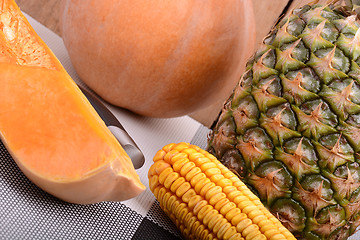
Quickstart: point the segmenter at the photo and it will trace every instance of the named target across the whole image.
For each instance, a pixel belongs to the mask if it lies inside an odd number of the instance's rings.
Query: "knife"
[[[108,108],[93,94],[84,88],[79,85],[78,86],[94,108],[105,123],[108,128],[112,133],[121,145],[125,151],[130,157],[135,169],[138,169],[142,167],[145,161],[144,155],[132,138],[129,135],[121,124],[118,120]]]

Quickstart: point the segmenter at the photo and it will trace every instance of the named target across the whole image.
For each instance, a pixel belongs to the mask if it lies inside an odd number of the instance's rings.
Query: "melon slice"
[[[141,193],[145,188],[135,170],[129,157],[71,78],[51,51],[34,31],[13,0],[2,0],[0,6],[0,138],[24,174],[39,187],[62,200],[74,203],[87,204],[105,201],[120,201],[132,198]]]

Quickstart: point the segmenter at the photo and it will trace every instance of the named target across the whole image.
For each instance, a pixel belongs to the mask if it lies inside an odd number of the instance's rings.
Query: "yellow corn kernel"
[[[198,166],[200,167],[204,164],[209,162],[209,159],[202,157],[197,157],[193,162]]]
[[[242,209],[242,213],[243,212],[249,216],[250,213],[254,211],[257,211],[258,209],[256,205],[248,205],[250,206],[246,206]]]
[[[185,183],[182,183],[176,191],[176,195],[179,197],[182,197],[191,187],[191,185],[187,182],[183,182]]]
[[[243,213],[240,213],[233,217],[231,221],[232,225],[237,226],[238,223],[244,219],[248,218],[247,217],[247,215]]]
[[[277,231],[273,228],[268,230],[263,234],[266,236],[270,239],[271,239],[278,234],[274,231]]]
[[[193,209],[193,213],[196,215],[198,215],[199,211],[203,209],[208,204],[206,200],[202,200],[198,202]]]
[[[220,210],[223,206],[229,202],[230,202],[228,198],[224,198],[220,200],[214,205],[215,209],[217,209],[219,212]]]
[[[148,175],[150,188],[159,202],[160,206],[179,229],[186,239],[195,239],[260,240],[295,239],[293,235],[264,207],[257,196],[253,194],[239,178],[222,164],[212,155],[196,146],[185,143],[169,144],[155,154],[154,163],[150,168]]]
[[[210,182],[207,183],[201,188],[200,193],[201,196],[205,196],[205,195],[211,188],[215,187],[215,183],[214,183],[209,180]]]
[[[273,226],[271,221],[270,220],[266,218],[266,219],[261,220],[258,224],[257,222],[257,224],[261,229],[264,233],[265,232],[270,229],[273,229]]]
[[[212,197],[220,193],[222,193],[222,188],[220,186],[216,186],[215,184],[215,186],[211,188],[207,191],[206,191],[205,195],[205,199],[209,201]]]
[[[224,178],[224,176],[219,174],[220,177],[221,175],[221,179],[217,181],[216,180],[216,184],[222,187],[223,188],[227,187],[228,186],[232,186],[232,184],[231,180]]]
[[[195,163],[191,162],[187,162],[189,163],[184,164],[181,169],[180,171],[180,175],[182,176],[186,176],[188,172],[194,168],[195,167],[196,167]]]
[[[232,209],[226,213],[225,218],[229,220],[231,223],[231,221],[236,215],[241,214],[241,210],[237,208],[234,208]]]
[[[192,189],[189,189],[184,195],[183,193],[182,200],[182,201],[186,202],[187,204],[193,196],[196,196],[196,192]]]
[[[223,235],[223,239],[225,240],[230,239],[233,235],[237,233],[236,228],[233,226],[231,226],[231,227],[227,229],[225,233]]]
[[[170,166],[171,165],[163,161],[158,161],[154,163],[150,169],[151,171],[152,169],[151,173],[152,175],[156,174],[160,174],[162,171]],[[150,171],[149,172],[150,174]]]
[[[171,151],[171,148],[172,150],[174,146],[179,144],[174,143],[170,143],[166,145],[165,145],[162,150],[166,152],[166,153],[170,151]]]
[[[219,215],[217,210],[215,209],[211,209],[213,210],[208,211],[204,218],[202,222],[204,223],[202,224],[208,225],[211,219],[212,219],[216,216]]]
[[[157,175],[153,175],[149,181],[149,186],[151,191],[153,191],[159,184],[158,180],[158,176]]]
[[[169,174],[173,172],[173,169],[170,167],[166,168],[159,174],[159,182],[160,184],[164,184],[164,182],[166,178],[166,176],[167,178]]]
[[[178,160],[173,164],[173,168],[175,172],[179,172],[182,167],[187,163],[190,161],[186,158],[182,158]]]
[[[201,222],[197,220],[192,224],[189,224],[189,228],[191,229],[189,229],[193,236],[196,236],[196,232],[199,227],[202,226],[203,226]]]
[[[196,151],[191,152],[188,156],[189,160],[193,161],[195,162],[198,158],[202,158],[203,156],[204,155],[200,153],[194,149]]]
[[[170,188],[173,182],[179,178],[180,176],[177,172],[173,172],[169,174],[168,174],[166,178],[163,183],[163,184],[165,187],[166,188]]]
[[[223,224],[222,225],[217,233],[217,237],[220,239],[223,239],[224,237],[224,235],[228,229],[229,230],[232,226],[233,227],[229,222],[226,222]]]
[[[159,160],[163,160],[165,155],[166,155],[166,151],[162,150],[161,150],[157,152],[153,159],[154,163],[155,162]]]
[[[167,204],[166,205],[164,204],[166,208],[170,210],[171,209],[173,209],[173,205],[177,200],[178,199],[176,195],[172,195],[168,200]]]
[[[176,191],[181,185],[183,183],[186,181],[183,177],[180,177],[174,181],[170,188],[171,192],[176,192]]]
[[[221,173],[219,174],[215,174],[211,176],[210,175],[210,180],[218,185],[220,185],[219,182],[221,180],[225,179],[223,175]]]
[[[185,153],[180,153],[176,154],[176,155],[172,157],[171,161],[174,163],[178,161],[183,159],[187,159],[187,154]]]
[[[281,234],[277,234],[272,236],[271,235],[270,240],[282,240],[283,239],[283,235]]]
[[[173,156],[174,156],[180,152],[176,150],[172,150],[168,152],[167,152],[165,156],[164,157],[165,162],[172,163],[176,162],[174,161],[172,161]],[[176,157],[175,159],[177,159]]]
[[[201,172],[197,173],[199,174],[194,175],[192,179],[191,178],[190,183],[194,188],[196,184],[202,179],[207,179],[205,174]]]
[[[225,194],[221,192],[214,194],[209,200],[208,202],[217,209],[218,209],[218,206],[215,205],[224,199],[228,199],[227,198],[226,194]]]
[[[206,205],[200,209],[200,210],[197,215],[200,221],[204,221],[203,220],[207,213],[213,209],[214,208],[210,205],[208,204]]]
[[[231,210],[235,208],[236,208],[236,204],[232,202],[229,202],[223,206],[220,211],[221,213],[221,214],[225,215]]]
[[[174,145],[171,149],[174,150],[178,150],[180,152],[183,150],[188,148],[187,144],[185,143],[182,143]]]
[[[160,204],[162,204],[163,200],[162,202],[163,197],[167,191],[164,187],[161,187],[158,192],[157,198],[162,200],[160,201],[159,199]]]
[[[234,235],[229,238],[229,240],[245,240],[241,235],[240,233],[235,233]]]
[[[225,218],[221,218],[221,220],[220,220],[214,225],[213,229],[212,229],[215,234],[217,234],[222,228],[227,222],[228,224],[228,222]]]
[[[192,227],[195,223],[196,222],[198,221],[196,216],[195,216],[192,214],[188,214],[186,218],[185,219],[185,227],[190,230],[191,230],[191,225]]]
[[[195,234],[193,235],[197,236],[200,240],[202,238],[200,237],[201,235],[202,234],[206,231],[204,230],[208,230],[207,229],[199,220],[200,226],[197,227],[194,232]]]
[[[253,234],[259,232],[259,227],[257,225],[253,224],[251,224],[251,225],[247,227],[243,230],[242,234],[247,238],[247,237],[249,234]]]
[[[259,234],[258,234],[254,232],[255,233],[249,233],[251,234],[247,235],[246,239],[257,240],[265,240],[267,239],[265,235]]]
[[[162,205],[164,205],[164,207],[168,208],[167,206],[172,202],[169,202],[169,199],[173,196],[175,196],[170,193],[172,192],[166,192],[163,196],[162,201]]]
[[[252,223],[251,219],[247,218],[246,218],[242,220],[236,225],[236,227],[238,232],[242,233],[244,230],[245,229],[252,224]]]
[[[195,206],[202,200],[204,199],[199,195],[194,195],[196,196],[193,196],[189,199],[188,206],[190,209],[194,209]]]
[[[262,213],[260,210],[255,210],[251,212],[248,215],[253,221],[256,225],[257,224],[262,220],[266,219],[266,218]]]
[[[187,174],[185,175],[185,179],[188,181],[192,181],[190,180],[193,179],[197,174],[201,173],[201,169],[197,167],[192,168],[188,173],[187,171]]]
[[[211,180],[207,178],[202,178],[195,184],[194,189],[199,195],[201,195],[200,192],[201,190],[206,184],[211,182]]]
[[[209,229],[213,229],[216,224],[223,219],[223,216],[220,214],[218,214],[212,218],[207,225]]]

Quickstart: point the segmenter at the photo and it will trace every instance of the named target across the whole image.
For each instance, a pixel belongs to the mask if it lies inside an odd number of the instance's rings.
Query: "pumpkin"
[[[135,170],[129,157],[72,79],[67,73],[55,56],[34,31],[13,0],[4,0],[0,6],[1,11],[0,26],[0,47],[2,53],[0,59],[0,138],[19,167],[27,177],[42,189],[65,201],[83,204],[105,201],[120,201],[134,197],[141,193],[145,188]]]
[[[251,0],[228,0],[224,1],[212,0],[188,0],[174,1],[152,0],[62,0],[61,29],[63,39],[72,63],[81,79],[101,97],[112,104],[125,108],[142,115],[161,118],[176,117],[192,113],[226,99],[238,81],[245,65],[245,61],[253,50],[255,34],[254,19]]]

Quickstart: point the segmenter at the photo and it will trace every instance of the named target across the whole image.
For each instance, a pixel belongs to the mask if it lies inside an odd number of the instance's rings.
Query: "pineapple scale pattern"
[[[360,223],[360,51],[360,22],[350,8],[334,5],[308,5],[294,11],[277,25],[264,40],[263,44],[247,64],[247,69],[225,105],[215,127],[209,137],[209,151],[240,176],[243,181],[256,193],[268,209],[299,239],[344,239],[353,234]]]

